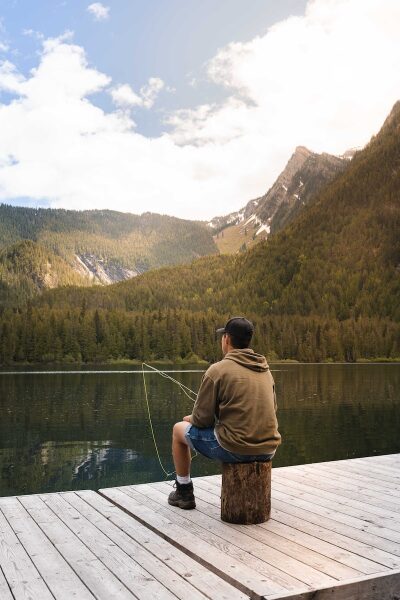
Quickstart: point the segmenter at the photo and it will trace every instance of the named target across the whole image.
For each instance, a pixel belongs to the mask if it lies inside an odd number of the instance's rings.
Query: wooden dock
[[[0,498],[0,600],[94,599],[103,600],[145,599],[222,600],[268,599],[325,600],[400,600],[400,454],[272,469],[272,518],[265,524],[249,526],[227,524],[220,521],[220,475],[194,479],[197,510],[183,511],[168,505],[166,499],[172,484],[167,482],[102,489],[97,492],[87,490]]]

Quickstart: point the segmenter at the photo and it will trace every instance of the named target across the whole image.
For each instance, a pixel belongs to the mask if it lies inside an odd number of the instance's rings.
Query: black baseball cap
[[[252,337],[254,331],[254,327],[252,323],[247,319],[243,317],[233,317],[226,323],[225,327],[216,330],[216,334],[228,334],[233,336],[234,338],[245,341],[250,341]]]

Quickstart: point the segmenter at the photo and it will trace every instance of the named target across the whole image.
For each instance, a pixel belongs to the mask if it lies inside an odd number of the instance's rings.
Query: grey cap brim
[[[225,327],[217,329],[215,333],[218,335],[223,334],[227,333],[226,332]]]

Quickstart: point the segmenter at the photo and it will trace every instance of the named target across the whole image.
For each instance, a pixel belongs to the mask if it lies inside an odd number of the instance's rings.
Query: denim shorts
[[[221,447],[215,435],[214,427],[204,428],[199,428],[191,424],[189,424],[185,433],[185,437],[190,448],[211,459],[217,460],[226,463],[266,462],[272,460],[275,453],[268,454],[248,455],[244,455],[233,453]]]

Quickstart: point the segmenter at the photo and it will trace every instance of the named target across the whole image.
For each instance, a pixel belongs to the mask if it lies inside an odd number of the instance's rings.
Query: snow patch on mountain
[[[256,215],[254,214],[252,214],[247,220],[244,224],[245,226],[251,223],[252,221],[257,219]]]
[[[268,235],[270,232],[270,226],[265,224],[264,224],[257,230],[256,235],[257,237],[261,232],[265,231]]]

